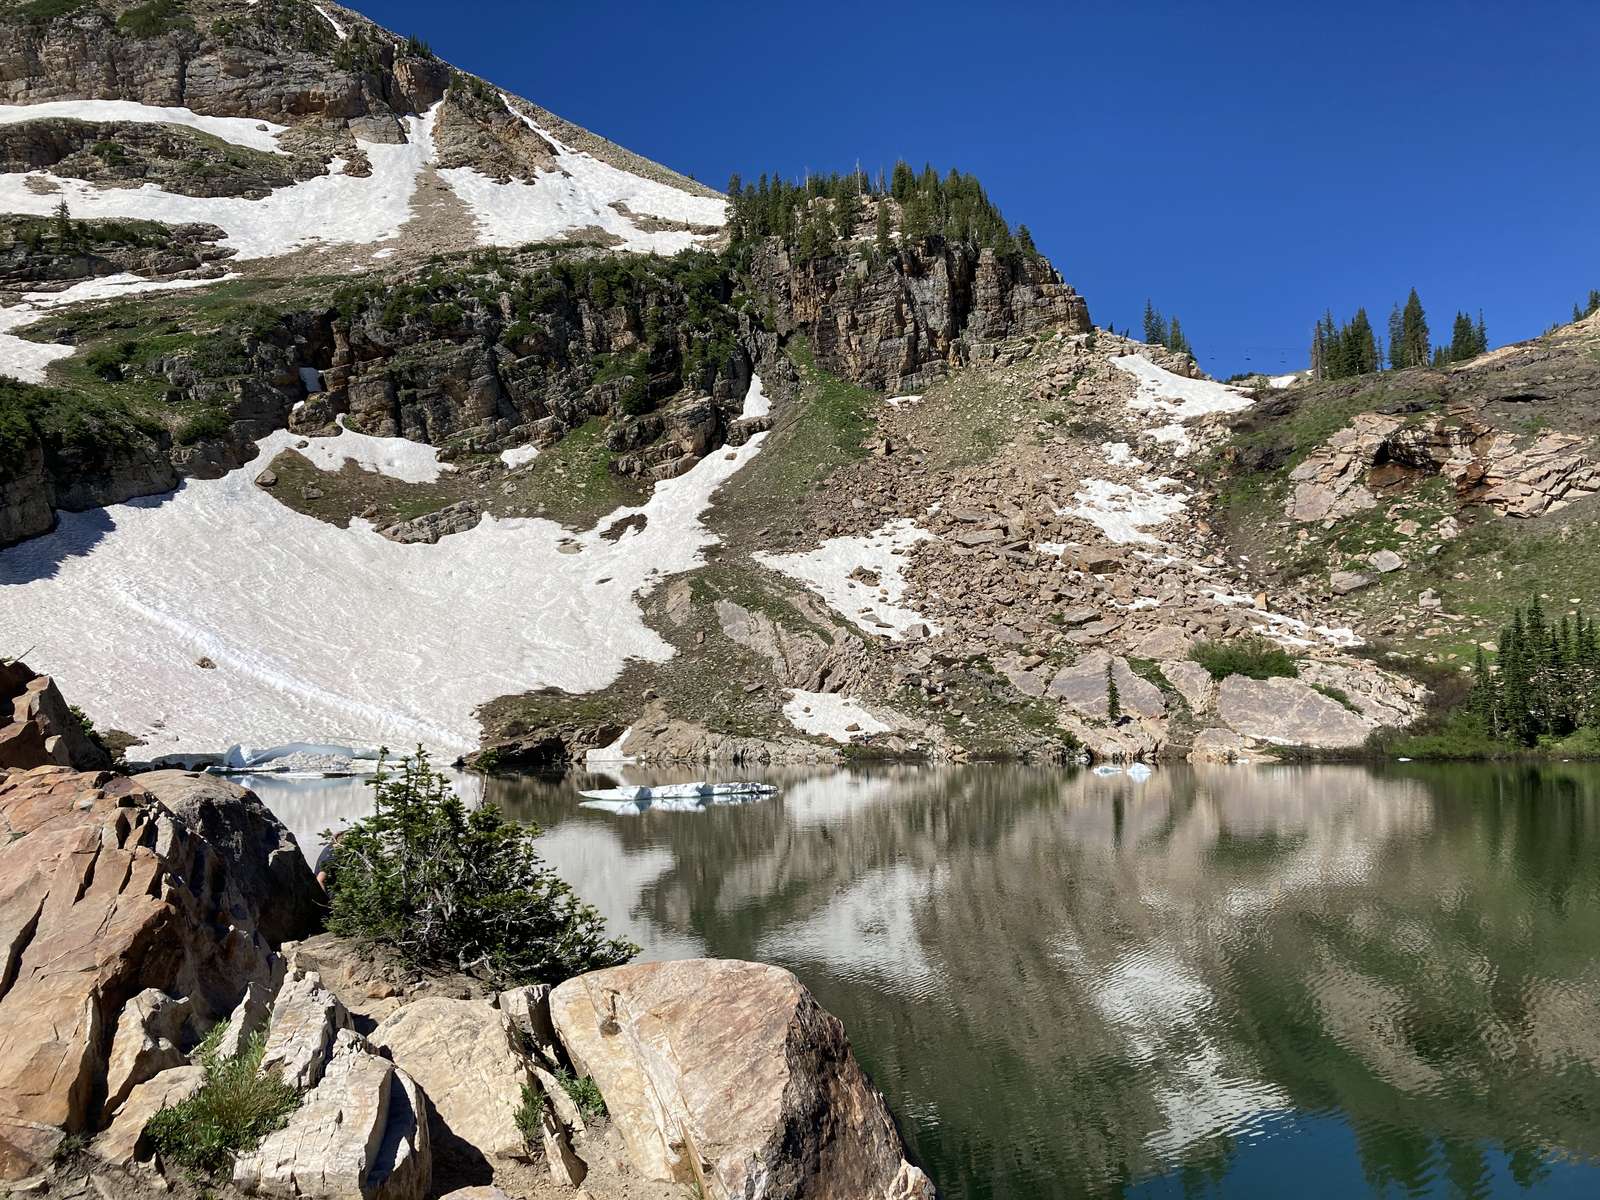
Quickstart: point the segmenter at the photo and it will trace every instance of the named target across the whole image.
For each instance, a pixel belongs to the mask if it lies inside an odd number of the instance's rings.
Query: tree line
[[[1330,309],[1316,324],[1311,351],[1312,377],[1321,380],[1336,380],[1383,370],[1386,366],[1394,370],[1430,366],[1435,368],[1470,359],[1488,350],[1488,334],[1481,309],[1475,322],[1466,312],[1456,312],[1449,343],[1433,344],[1427,316],[1417,291],[1413,287],[1403,305],[1395,304],[1389,318],[1387,352],[1365,309],[1359,307],[1352,319],[1337,324]]]
[[[1177,314],[1168,319],[1147,299],[1143,319],[1143,339],[1146,344],[1163,346],[1172,351],[1186,353],[1194,357],[1193,348],[1183,332]]]
[[[1573,306],[1573,323],[1582,320],[1600,310],[1600,289],[1591,289],[1586,302],[1582,301],[1575,302]]]
[[[1485,735],[1526,748],[1536,745],[1541,738],[1565,738],[1583,729],[1600,730],[1600,629],[1592,618],[1563,616],[1559,623],[1549,621],[1537,596],[1524,608],[1519,608],[1501,634],[1493,668],[1479,649],[1467,708]]]
[[[733,175],[728,186],[730,236],[734,245],[766,237],[781,237],[805,262],[834,253],[840,241],[853,239],[864,221],[872,221],[875,252],[887,255],[896,247],[896,231],[901,244],[920,244],[932,237],[994,251],[999,258],[1036,258],[1039,254],[1026,224],[1012,228],[976,177],[953,169],[941,176],[930,164],[919,173],[900,160],[889,176],[870,177],[859,169],[850,173],[814,174],[796,182],[764,173],[755,184],[746,182],[738,174]]]

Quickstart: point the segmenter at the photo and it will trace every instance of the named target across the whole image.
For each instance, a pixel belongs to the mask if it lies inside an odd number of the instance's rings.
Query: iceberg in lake
[[[778,790],[771,785],[756,783],[715,783],[697,782],[654,786],[634,786],[584,791],[579,794],[586,798],[580,807],[609,812],[619,816],[637,816],[649,811],[698,812],[708,807],[740,805],[760,801]]]

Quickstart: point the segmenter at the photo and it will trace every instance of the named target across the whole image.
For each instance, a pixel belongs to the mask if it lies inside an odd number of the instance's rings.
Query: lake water
[[[1600,1197],[1600,767],[1166,768],[1144,783],[1062,770],[976,767],[767,774],[781,794],[745,807],[621,818],[578,808],[574,789],[597,780],[495,779],[488,797],[545,830],[546,857],[651,958],[707,955],[767,960],[791,968],[846,1025],[860,1059],[889,1098],[915,1155],[951,1200],[1075,1197]],[[261,790],[303,839],[365,805],[358,783],[264,784]]]

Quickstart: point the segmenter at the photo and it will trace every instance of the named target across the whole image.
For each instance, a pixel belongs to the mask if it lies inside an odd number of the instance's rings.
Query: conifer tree
[[[888,198],[879,198],[876,207],[876,244],[879,251],[886,255],[892,248],[891,223]]]
[[[1167,348],[1173,351],[1193,355],[1192,347],[1182,332],[1178,316],[1174,315],[1171,319],[1168,328],[1168,334],[1166,342]]]
[[[1405,366],[1404,359],[1404,321],[1401,307],[1397,304],[1392,309],[1388,325],[1389,364],[1392,369],[1401,369]]]
[[[1429,365],[1431,354],[1430,333],[1424,310],[1416,289],[1412,287],[1402,313],[1402,335],[1401,342],[1402,352],[1397,365],[1404,368]],[[1395,356],[1391,348],[1391,357]]]
[[[1106,693],[1108,718],[1113,724],[1121,720],[1122,712],[1119,690],[1115,679],[1112,661],[1108,661],[1106,668]]]
[[[1022,223],[1018,228],[1016,237],[1019,249],[1023,255],[1030,259],[1038,258],[1039,254],[1028,226]]]
[[[1454,362],[1463,362],[1475,357],[1477,352],[1477,330],[1466,313],[1457,311],[1452,330],[1452,338],[1448,353],[1448,360]]]
[[[1159,311],[1155,309],[1151,301],[1147,299],[1143,322],[1144,342],[1151,345],[1167,346],[1169,338],[1167,325]]]
[[[1486,354],[1489,348],[1485,320],[1481,307],[1474,331],[1475,347],[1476,355]]]

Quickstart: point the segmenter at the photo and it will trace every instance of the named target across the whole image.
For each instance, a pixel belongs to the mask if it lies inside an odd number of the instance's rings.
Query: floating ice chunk
[[[1148,765],[1141,762],[1135,762],[1126,769],[1126,775],[1137,782],[1143,782],[1151,778],[1154,772]]]
[[[1102,764],[1094,768],[1092,773],[1097,776],[1104,777],[1110,777],[1124,774],[1124,768],[1113,764]]]

